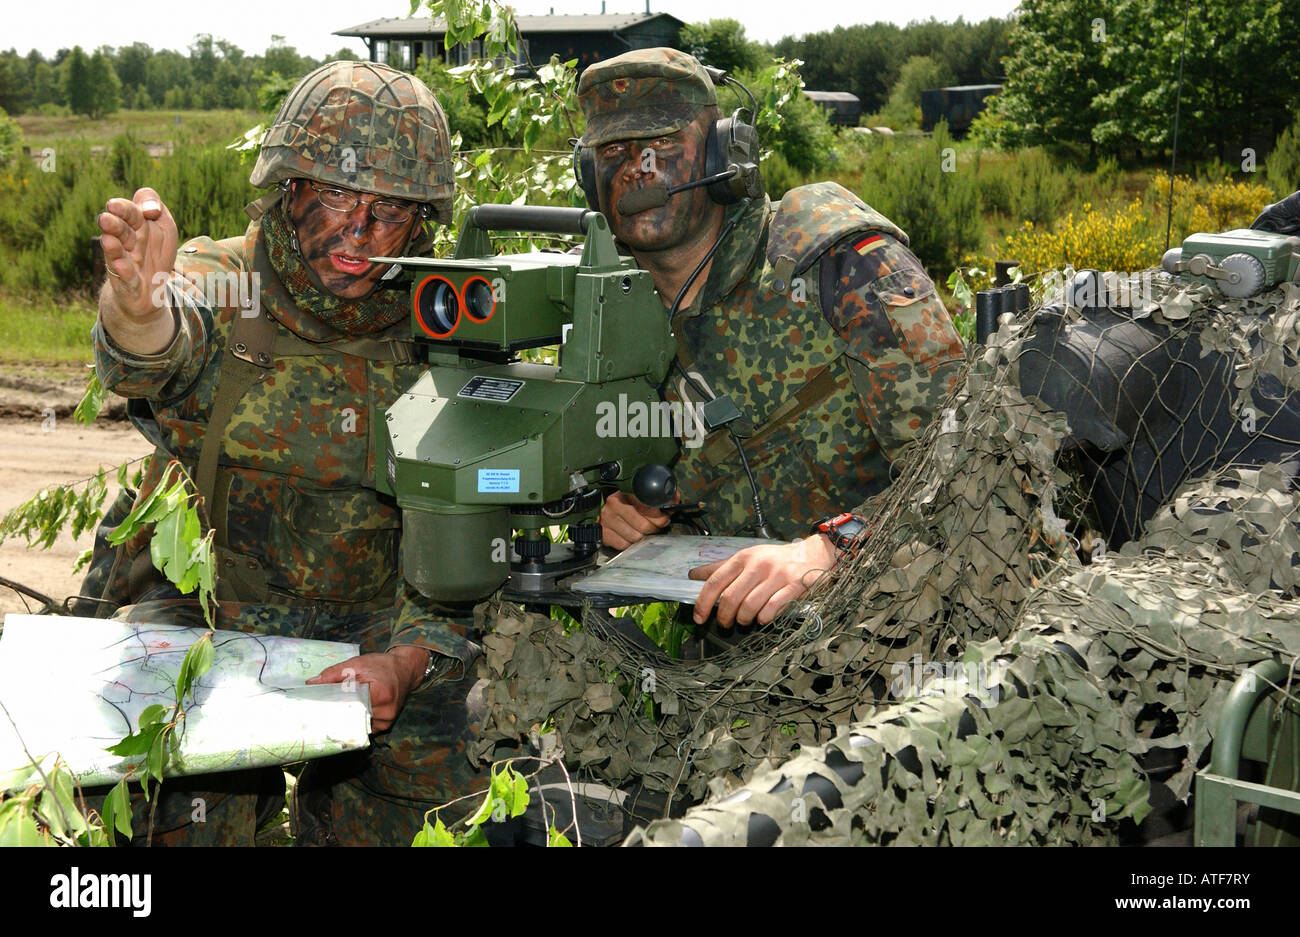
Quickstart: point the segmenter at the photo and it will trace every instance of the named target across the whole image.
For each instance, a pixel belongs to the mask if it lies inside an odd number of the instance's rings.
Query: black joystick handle
[[[637,499],[648,507],[663,508],[673,503],[676,495],[675,475],[665,465],[652,463],[641,466],[633,476],[633,492]]]

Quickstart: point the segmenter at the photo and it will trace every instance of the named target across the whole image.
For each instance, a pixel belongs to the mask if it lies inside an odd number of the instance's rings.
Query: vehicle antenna
[[[1176,94],[1176,102],[1171,153],[1171,161],[1165,250],[1169,250],[1171,237],[1174,181],[1174,174],[1176,163],[1176,155],[1182,84],[1188,25],[1190,10],[1191,0],[1187,0],[1185,7],[1185,15],[1179,66],[1179,73]]]

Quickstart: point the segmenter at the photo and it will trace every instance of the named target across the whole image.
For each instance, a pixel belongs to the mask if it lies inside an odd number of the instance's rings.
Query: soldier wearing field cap
[[[931,419],[956,382],[965,353],[955,328],[902,230],[846,189],[830,182],[795,188],[774,204],[763,195],[757,168],[757,141],[742,112],[723,118],[713,76],[694,58],[674,49],[636,50],[589,67],[580,78],[577,95],[587,123],[577,153],[580,181],[592,207],[605,213],[615,234],[652,278],[670,316],[678,346],[677,369],[665,387],[665,396],[697,405],[725,395],[740,410],[740,419],[710,434],[702,446],[684,445],[674,469],[683,500],[704,502],[704,522],[714,535],[752,534],[761,508],[768,532],[797,543],[757,546],[691,573],[706,580],[694,616],[703,622],[715,605],[720,624],[768,622],[859,542],[868,527],[865,502],[889,485],[891,466]],[[604,542],[618,549],[668,528],[670,516],[621,493],[611,496],[601,514]]]

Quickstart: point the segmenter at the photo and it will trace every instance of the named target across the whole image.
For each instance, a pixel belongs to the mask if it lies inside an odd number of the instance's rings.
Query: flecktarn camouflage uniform
[[[434,606],[403,583],[399,562],[401,519],[397,505],[374,490],[375,454],[372,429],[390,404],[422,371],[404,347],[406,292],[386,289],[350,305],[325,292],[298,256],[283,208],[274,194],[259,201],[246,235],[219,241],[199,237],[182,245],[167,292],[177,328],[171,345],[155,355],[131,355],[117,346],[98,322],[93,331],[97,370],[106,388],[150,402],[157,448],[139,495],[157,486],[171,458],[196,471],[223,384],[244,387],[223,422],[208,511],[217,529],[219,628],[359,643],[362,654],[413,644],[439,656],[439,676],[409,696],[392,729],[373,738],[372,749],[312,762],[298,779],[308,812],[326,818],[309,838],[319,842],[406,844],[422,823],[423,812],[468,791],[477,775],[463,755],[467,725],[466,699],[478,650],[467,615]],[[426,204],[439,220],[449,220],[451,186],[448,135],[441,110],[429,90],[404,73],[368,63],[333,63],[308,75],[290,95],[270,132],[252,178],[263,186],[299,176]],[[277,769],[170,780],[154,817],[155,843],[251,843],[260,806],[274,813],[283,802],[283,777]],[[195,624],[202,620],[196,604],[150,573],[146,531],[119,553],[98,555],[81,592],[109,599],[119,618]],[[247,335],[258,335],[257,356],[244,379],[226,365],[236,351],[254,357]],[[329,322],[362,323],[361,334],[336,330]],[[148,805],[141,805],[134,829],[146,828]],[[121,504],[103,522],[108,529],[121,521]],[[196,822],[195,798],[203,799],[204,822]]]
[[[792,189],[778,204],[748,199],[728,209],[727,224],[735,223],[714,254],[706,281],[692,305],[678,312],[673,322],[680,364],[710,395],[728,395],[744,417],[737,423],[770,525],[783,537],[803,536],[818,517],[854,509],[889,485],[890,464],[929,422],[957,380],[964,354],[960,338],[920,263],[907,249],[908,237],[889,220],[834,182]],[[580,145],[593,148],[619,139],[644,139],[678,132],[718,99],[711,80],[696,59],[674,49],[636,50],[588,68],[577,91],[588,124]],[[684,446],[675,470],[683,499],[705,501],[705,522],[713,534],[738,534],[752,523],[751,491],[733,442],[723,429],[698,446]],[[665,396],[702,403],[691,385],[674,372]]]
[[[954,385],[964,360],[961,342],[927,275],[907,247],[903,232],[836,183],[822,183],[791,190],[779,204],[753,202],[733,209],[741,218],[713,259],[709,277],[698,299],[673,322],[681,363],[711,393],[729,395],[748,419],[746,449],[768,520],[782,537],[802,537],[817,518],[855,508],[890,484],[890,465],[928,423]],[[739,533],[752,521],[751,492],[733,443],[721,432],[698,447],[684,446],[675,470],[684,499],[705,501],[708,525],[715,533]],[[782,419],[779,412],[816,380],[827,387],[793,418]],[[696,396],[681,378],[669,392],[675,396]]]

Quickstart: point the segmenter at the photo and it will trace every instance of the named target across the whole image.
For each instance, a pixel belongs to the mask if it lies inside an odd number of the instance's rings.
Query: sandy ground
[[[0,385],[0,457],[0,517],[47,486],[85,479],[103,467],[109,471],[108,492],[102,509],[107,510],[118,492],[114,469],[122,462],[148,454],[152,448],[128,422],[100,419],[87,428],[58,413],[67,405],[46,391],[21,391]],[[92,546],[93,529],[74,541],[67,530],[49,550],[26,547],[22,539],[5,541],[0,547],[0,574],[58,599],[77,593],[82,576],[71,573],[79,554]],[[0,614],[25,611],[24,598],[8,588],[0,587]],[[52,421],[40,415],[45,406],[56,410]],[[37,398],[29,403],[19,396]]]

